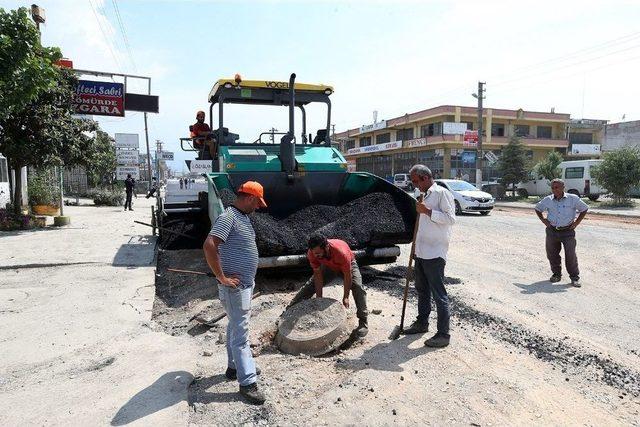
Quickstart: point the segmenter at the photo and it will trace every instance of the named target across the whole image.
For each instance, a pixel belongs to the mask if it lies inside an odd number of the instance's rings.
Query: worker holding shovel
[[[451,233],[451,227],[455,222],[455,208],[453,196],[449,191],[442,187],[437,185],[429,168],[419,164],[413,166],[410,170],[410,177],[414,187],[418,188],[424,195],[423,201],[416,204],[419,223],[415,239],[415,285],[418,296],[418,315],[416,321],[403,332],[409,334],[424,333],[428,331],[428,321],[431,310],[431,296],[433,296],[437,310],[437,334],[425,341],[425,345],[431,347],[446,347],[450,341],[449,327],[450,321],[449,300],[444,284],[444,271]]]

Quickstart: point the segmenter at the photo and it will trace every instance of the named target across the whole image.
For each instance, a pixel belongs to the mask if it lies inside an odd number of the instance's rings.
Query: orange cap
[[[239,187],[238,192],[252,195],[258,197],[260,202],[260,207],[268,207],[264,199],[264,193],[263,186],[259,183],[255,181],[247,181]]]

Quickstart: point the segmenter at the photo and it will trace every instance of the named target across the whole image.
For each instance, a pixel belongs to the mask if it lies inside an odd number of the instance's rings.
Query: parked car
[[[494,208],[495,200],[491,194],[479,190],[471,184],[463,180],[443,179],[438,179],[434,182],[448,190],[454,195],[456,214],[459,215],[463,212],[480,212],[481,215],[488,215],[490,211]]]
[[[574,194],[580,197],[585,196],[594,201],[598,199],[600,195],[606,193],[606,190],[593,182],[591,175],[592,168],[600,164],[603,160],[597,159],[587,160],[565,161],[559,165],[561,172],[561,178],[565,183],[565,190],[567,193]],[[517,184],[517,192],[521,197],[534,196],[545,196],[551,194],[550,181],[541,176],[537,176],[532,172],[529,181]]]
[[[408,174],[395,174],[393,180],[393,184],[400,188],[401,188],[408,191],[413,191],[414,187],[410,179],[410,175]]]

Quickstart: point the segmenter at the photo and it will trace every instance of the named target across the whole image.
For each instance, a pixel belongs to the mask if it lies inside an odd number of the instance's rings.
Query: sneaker
[[[448,335],[442,334],[437,332],[434,336],[425,341],[425,346],[430,347],[436,348],[440,348],[448,346],[450,342],[450,336]]]
[[[359,324],[356,330],[357,335],[361,338],[365,337],[368,333],[368,323],[366,317],[365,319],[361,319],[359,320]]]
[[[402,331],[402,333],[406,335],[424,333],[428,332],[428,324],[425,324],[420,322],[416,320],[407,328]]]
[[[571,285],[575,287],[581,287],[581,284],[579,278],[574,278],[576,279],[571,279]]]
[[[230,368],[228,367],[225,373],[226,378],[230,380],[236,380],[237,378],[237,370],[232,368]],[[260,375],[261,373],[261,371],[259,367],[256,367],[256,375]]]
[[[240,386],[239,389],[240,394],[246,398],[249,402],[254,404],[261,405],[265,402],[266,399],[263,393],[259,391],[256,382],[246,386]]]
[[[549,281],[552,283],[555,283],[560,281],[561,279],[561,275],[554,274],[550,277]]]

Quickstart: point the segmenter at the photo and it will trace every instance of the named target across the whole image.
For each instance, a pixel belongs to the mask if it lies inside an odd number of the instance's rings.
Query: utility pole
[[[157,139],[156,142],[156,178],[157,182],[160,182],[160,159],[162,151],[162,146],[163,144],[161,140]]]
[[[279,130],[273,127],[270,130],[270,140],[273,145],[274,141],[274,134]]]
[[[478,117],[478,139],[477,144],[476,167],[476,187],[480,189],[482,185],[482,161],[483,157],[482,152],[483,128],[483,100],[485,97],[485,90],[484,88],[485,82],[478,82],[478,92],[471,95],[478,99],[477,113]]]

